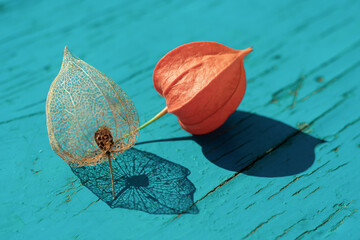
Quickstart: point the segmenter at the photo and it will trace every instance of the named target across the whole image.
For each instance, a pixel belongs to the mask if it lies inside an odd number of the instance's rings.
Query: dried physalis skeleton
[[[63,61],[60,72],[52,83],[47,97],[46,108],[47,127],[48,131],[49,139],[52,149],[71,166],[79,167],[87,165],[94,165],[99,164],[105,161],[109,161],[113,199],[115,199],[115,193],[111,162],[115,157],[133,146],[136,142],[139,128],[139,121],[137,112],[133,103],[120,86],[104,74],[78,58],[73,56],[65,46]]]

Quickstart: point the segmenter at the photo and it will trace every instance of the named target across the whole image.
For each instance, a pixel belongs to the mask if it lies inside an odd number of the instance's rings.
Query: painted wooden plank
[[[307,1],[273,2],[271,6],[263,1],[243,2],[228,1],[148,2],[63,2],[50,4],[46,2],[26,3],[6,2],[0,5],[0,32],[1,54],[0,102],[1,152],[0,175],[3,192],[1,203],[1,237],[6,238],[54,238],[97,239],[106,237],[111,239],[164,238],[178,239],[219,238],[230,239],[305,238],[356,239],[360,234],[355,226],[358,220],[359,193],[353,190],[359,185],[356,175],[359,134],[359,114],[355,103],[359,102],[359,64],[360,38],[356,34],[360,26],[359,2],[350,0],[345,2]],[[184,214],[175,219],[173,215],[151,215],[144,212],[110,208],[86,188],[82,186],[65,163],[50,150],[45,126],[44,103],[48,89],[60,66],[63,46],[67,45],[78,56],[105,73],[119,83],[133,100],[138,109],[142,123],[164,107],[164,100],[153,90],[151,76],[155,64],[166,52],[183,43],[199,40],[215,40],[236,48],[254,47],[255,51],[247,58],[245,65],[249,81],[246,95],[239,109],[221,129],[204,138],[195,138],[180,129],[175,116],[168,116],[141,132],[138,148],[153,153],[190,170],[189,180],[197,187],[194,197],[199,214]],[[328,141],[317,146],[315,154],[311,151],[321,140]],[[298,166],[293,160],[304,162]]]

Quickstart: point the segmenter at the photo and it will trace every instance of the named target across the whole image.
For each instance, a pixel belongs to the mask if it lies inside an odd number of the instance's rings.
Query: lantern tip
[[[65,45],[64,51],[64,55],[70,54],[69,53],[69,51],[67,45]]]
[[[249,48],[242,50],[242,52],[245,56],[246,55],[253,51],[253,49],[254,48],[250,47]]]

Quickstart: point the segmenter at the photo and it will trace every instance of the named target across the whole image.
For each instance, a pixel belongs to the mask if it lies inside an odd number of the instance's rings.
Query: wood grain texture
[[[359,193],[360,181],[358,176],[360,147],[360,34],[359,0],[333,1],[274,1],[270,4],[263,1],[107,1],[100,2],[80,1],[0,1],[0,8],[0,152],[0,186],[2,190],[0,208],[0,239],[160,239],[360,239]],[[194,137],[181,129],[175,116],[168,115],[141,132],[136,148],[152,153],[189,169],[192,173],[187,177],[196,187],[194,198],[199,214],[154,215],[138,211],[122,209],[111,209],[80,183],[71,170],[51,149],[46,131],[45,110],[45,99],[51,83],[59,71],[65,44],[77,56],[106,74],[119,84],[133,101],[143,123],[162,109],[166,104],[152,86],[152,72],[157,62],[165,53],[182,44],[201,40],[216,41],[237,49],[242,49],[252,46],[255,50],[244,60],[248,80],[247,91],[239,109],[222,128],[204,137]]]

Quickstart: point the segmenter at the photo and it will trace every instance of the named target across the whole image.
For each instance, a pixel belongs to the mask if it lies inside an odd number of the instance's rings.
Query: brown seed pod
[[[65,46],[63,61],[60,72],[52,83],[47,97],[46,108],[47,127],[48,131],[49,139],[52,149],[71,166],[75,166],[95,165],[111,159],[115,157],[133,146],[137,140],[139,123],[138,115],[135,107],[133,103],[120,86],[104,74],[78,58],[73,56]]]
[[[112,135],[110,131],[107,127],[100,127],[95,133],[94,135],[95,141],[100,149],[106,152],[109,152],[114,144]]]

